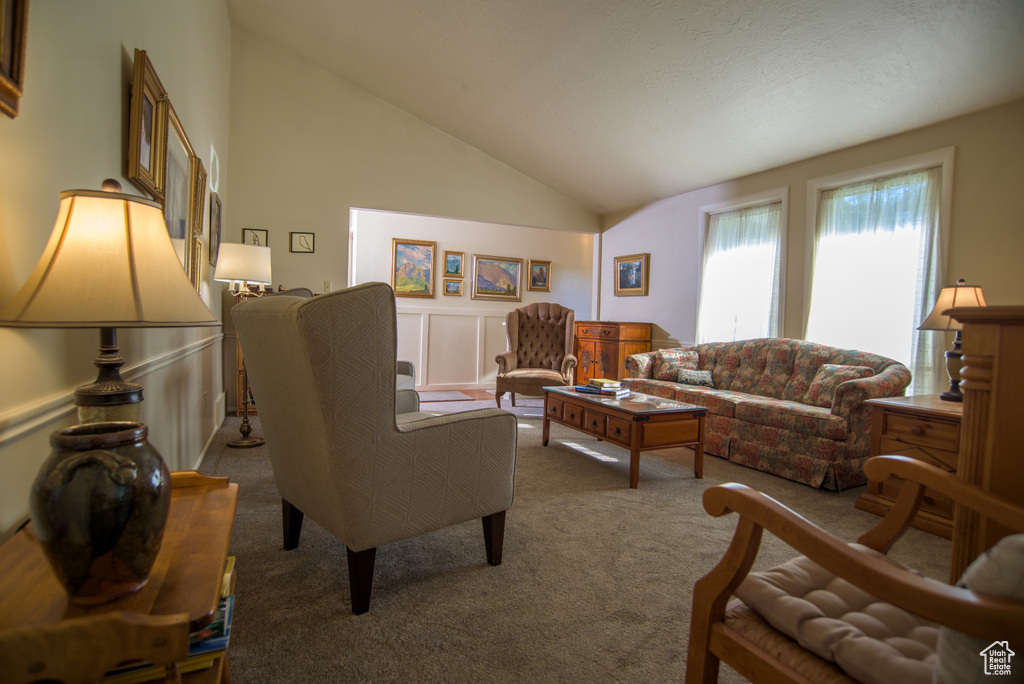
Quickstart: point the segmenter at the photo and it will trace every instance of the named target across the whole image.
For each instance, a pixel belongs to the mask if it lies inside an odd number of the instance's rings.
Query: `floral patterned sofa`
[[[629,356],[625,364],[630,377],[622,383],[637,392],[707,406],[705,451],[731,461],[819,488],[838,490],[867,482],[861,466],[869,454],[872,407],[863,404],[867,399],[902,395],[912,379],[909,370],[897,361],[865,352],[845,350],[801,340],[766,338],[722,343],[706,343],[687,348],[669,349]]]

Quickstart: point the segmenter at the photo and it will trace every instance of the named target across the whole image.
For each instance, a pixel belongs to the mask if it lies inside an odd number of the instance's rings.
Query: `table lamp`
[[[959,387],[962,365],[961,338],[962,324],[946,314],[949,309],[956,307],[982,307],[986,305],[981,288],[976,286],[967,286],[965,279],[958,279],[956,286],[943,288],[933,309],[920,326],[918,330],[956,331],[952,349],[945,352],[946,368],[950,381],[950,389],[939,396],[942,400],[962,402],[963,397]]]
[[[243,302],[253,296],[262,296],[266,286],[271,285],[271,252],[269,247],[237,243],[220,243],[214,279],[223,282],[229,282],[229,292],[236,297],[236,302]],[[234,448],[249,448],[264,445],[265,439],[251,436],[252,429],[249,419],[248,377],[243,356],[242,369],[243,373],[242,400],[245,408],[240,429],[241,437],[228,442],[227,446]],[[250,285],[259,285],[259,293],[253,293],[250,289]]]
[[[214,326],[222,324],[207,307],[190,282],[172,246],[160,203],[122,193],[118,181],[106,180],[101,191],[73,190],[61,193],[59,213],[48,244],[26,283],[0,312],[0,326],[30,328],[100,328],[99,356],[93,361],[99,370],[96,382],[76,388],[75,397],[81,423],[111,420],[138,420],[139,404],[143,400],[142,385],[121,379],[120,368],[124,363],[117,344],[117,328]]]

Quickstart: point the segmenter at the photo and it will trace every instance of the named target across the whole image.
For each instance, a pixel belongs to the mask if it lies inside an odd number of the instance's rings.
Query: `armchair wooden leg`
[[[485,546],[487,559],[488,564],[494,566],[500,565],[502,561],[503,541],[506,511],[501,511],[494,514],[482,517]]]
[[[496,403],[498,408],[501,408],[501,398],[503,393],[501,391],[497,390],[495,391],[495,395]]]
[[[516,396],[515,392],[510,392],[511,405],[514,407],[516,406],[515,397]]]
[[[352,608],[353,614],[360,615],[366,613],[369,608],[375,559],[376,547],[357,552],[347,548],[348,567]]]
[[[282,499],[282,516],[284,543],[284,550],[292,550],[297,548],[304,516],[303,512],[286,500]]]

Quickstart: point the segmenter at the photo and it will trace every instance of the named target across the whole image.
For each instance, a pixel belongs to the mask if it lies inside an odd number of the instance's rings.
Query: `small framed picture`
[[[209,236],[210,250],[209,261],[212,266],[216,267],[221,237],[221,226],[222,202],[216,192],[211,192],[210,197],[210,225]]]
[[[529,262],[529,273],[528,290],[550,292],[550,267],[551,261],[543,261],[530,259]]]
[[[446,278],[463,278],[464,274],[464,259],[465,253],[445,250],[444,253],[444,271],[443,276]],[[446,290],[445,294],[449,294]]]
[[[649,283],[649,269],[650,253],[642,253],[614,258],[615,268],[615,296],[647,296]]]
[[[315,234],[311,232],[290,232],[290,252],[297,253],[315,253]]]
[[[397,297],[419,297],[434,298],[435,266],[436,242],[431,242],[393,238],[393,254],[391,278],[391,285]]]
[[[158,201],[164,201],[166,179],[164,166],[167,149],[169,99],[145,51],[135,49],[134,70],[129,115],[129,154],[127,176],[139,189]],[[0,30],[0,35],[4,35],[4,31]]]
[[[268,231],[264,229],[258,229],[242,228],[242,243],[251,245],[262,246],[268,246]]]
[[[443,294],[447,296],[462,296],[463,292],[463,280],[449,279],[443,279]]]
[[[512,301],[521,301],[521,288],[523,259],[479,255],[473,254],[473,278],[471,298]]]

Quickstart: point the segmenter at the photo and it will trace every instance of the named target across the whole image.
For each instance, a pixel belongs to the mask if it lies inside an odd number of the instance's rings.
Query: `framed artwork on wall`
[[[0,110],[12,119],[17,117],[24,84],[28,7],[28,0],[0,0]]]
[[[202,232],[202,219],[206,174],[201,161],[196,156],[183,127],[172,105],[168,103],[168,119],[166,151],[163,166],[165,170],[164,217],[169,235],[176,245],[183,245],[178,254],[184,268],[194,286],[199,290],[201,281],[198,265],[197,246],[202,242],[197,238]]]
[[[551,261],[544,261],[531,259],[528,263],[529,276],[528,287],[528,291],[539,291],[550,292],[550,267]]]
[[[463,278],[464,274],[464,259],[465,253],[445,250],[444,253],[444,271],[443,276],[446,278]]]
[[[222,203],[216,192],[211,192],[210,221],[209,243],[210,247],[209,264],[215,267],[217,263],[218,257],[219,247],[221,239],[221,225]]]
[[[391,285],[397,297],[415,297],[434,298],[434,285],[436,242],[432,242],[392,238],[393,246],[391,278]]]
[[[297,253],[315,253],[315,234],[311,232],[289,232],[290,244],[290,252]]]
[[[647,296],[649,283],[649,269],[650,253],[614,257],[615,271],[615,296]]]
[[[164,199],[166,182],[164,161],[166,155],[169,99],[145,51],[135,49],[134,70],[130,106],[129,154],[127,176],[140,190],[159,201]]]
[[[463,292],[463,280],[449,279],[443,279],[443,294],[447,296],[462,296]]]
[[[245,244],[260,246],[268,246],[268,230],[260,229],[242,228],[242,242]]]
[[[510,301],[521,301],[521,291],[523,259],[479,255],[473,254],[473,270],[472,299],[486,299]]]

